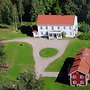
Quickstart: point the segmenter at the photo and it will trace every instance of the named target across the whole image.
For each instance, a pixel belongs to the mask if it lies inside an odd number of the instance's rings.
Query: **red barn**
[[[85,49],[80,50],[77,54],[75,60],[74,58],[73,66],[72,64],[71,68],[69,72],[70,78],[70,85],[73,86],[86,86],[88,84],[88,80],[90,80],[90,49],[85,48]]]

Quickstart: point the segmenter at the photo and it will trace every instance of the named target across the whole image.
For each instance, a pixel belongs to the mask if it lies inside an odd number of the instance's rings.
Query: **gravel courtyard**
[[[35,70],[38,76],[39,75],[51,77],[56,77],[58,74],[58,72],[44,72],[45,68],[52,62],[62,55],[64,52],[69,42],[69,40],[59,40],[53,39],[55,40],[50,40],[43,38],[20,38],[22,39],[17,39],[9,40],[1,41],[4,42],[25,42],[31,44],[33,48],[33,54],[35,61]],[[48,48],[47,47],[51,48],[55,48],[59,51],[58,52],[55,56],[48,58],[44,58],[39,55],[40,50],[44,48]]]

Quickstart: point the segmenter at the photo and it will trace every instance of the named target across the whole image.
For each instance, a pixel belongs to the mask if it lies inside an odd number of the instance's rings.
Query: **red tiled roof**
[[[73,25],[74,23],[75,15],[38,15],[37,21],[37,25]]]
[[[37,32],[37,30],[33,30],[33,32]]]
[[[88,74],[89,73],[90,65],[90,49],[85,48],[85,49],[80,50],[77,54],[75,59],[74,60],[73,64],[69,72],[69,74],[75,72],[73,71],[78,71],[84,74]]]

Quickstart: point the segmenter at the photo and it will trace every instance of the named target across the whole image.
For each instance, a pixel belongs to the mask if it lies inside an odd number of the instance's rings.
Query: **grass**
[[[45,78],[47,77],[43,78],[44,82],[44,89],[42,90],[90,90],[90,84],[87,85],[89,86],[83,87],[74,87],[63,84],[56,82],[55,83],[56,78],[49,78],[51,77],[47,78]]]
[[[31,45],[30,45],[26,43],[21,43],[17,42],[19,43],[13,42],[8,42],[10,43],[5,43],[6,58],[6,62],[9,63],[10,66],[6,74],[5,74],[7,78],[15,80],[20,73],[29,68],[30,70],[34,70],[34,62],[35,64],[34,59],[32,54],[32,50],[33,50]]]
[[[58,52],[58,50],[54,48],[45,48],[43,49],[39,52],[39,53],[41,57],[51,57],[57,54]]]
[[[73,40],[72,38],[64,53],[62,56],[50,64],[46,69],[46,71],[55,71],[56,72],[60,71],[60,70],[63,65],[65,60],[69,57],[74,58],[76,54],[80,49],[85,48],[90,48],[90,41],[88,40],[82,40],[75,38]]]
[[[26,34],[22,34],[19,30],[15,31],[17,30],[13,30],[8,28],[9,29],[4,28],[0,28],[0,39],[4,40],[7,39],[12,39],[16,38],[27,37],[27,35]]]

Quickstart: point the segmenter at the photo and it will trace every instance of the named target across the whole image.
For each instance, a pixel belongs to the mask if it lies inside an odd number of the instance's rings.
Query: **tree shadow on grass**
[[[57,77],[55,82],[57,82],[65,84],[70,85],[69,82],[70,82],[69,79],[68,72],[69,72],[74,60],[74,58],[68,57],[65,61],[58,75],[58,77]]]
[[[31,26],[23,26],[25,25],[18,27],[18,28],[22,33],[27,35],[28,36],[33,36],[32,30],[33,32],[33,27]]]
[[[8,29],[8,26],[6,25],[0,25],[0,28],[7,29]]]

